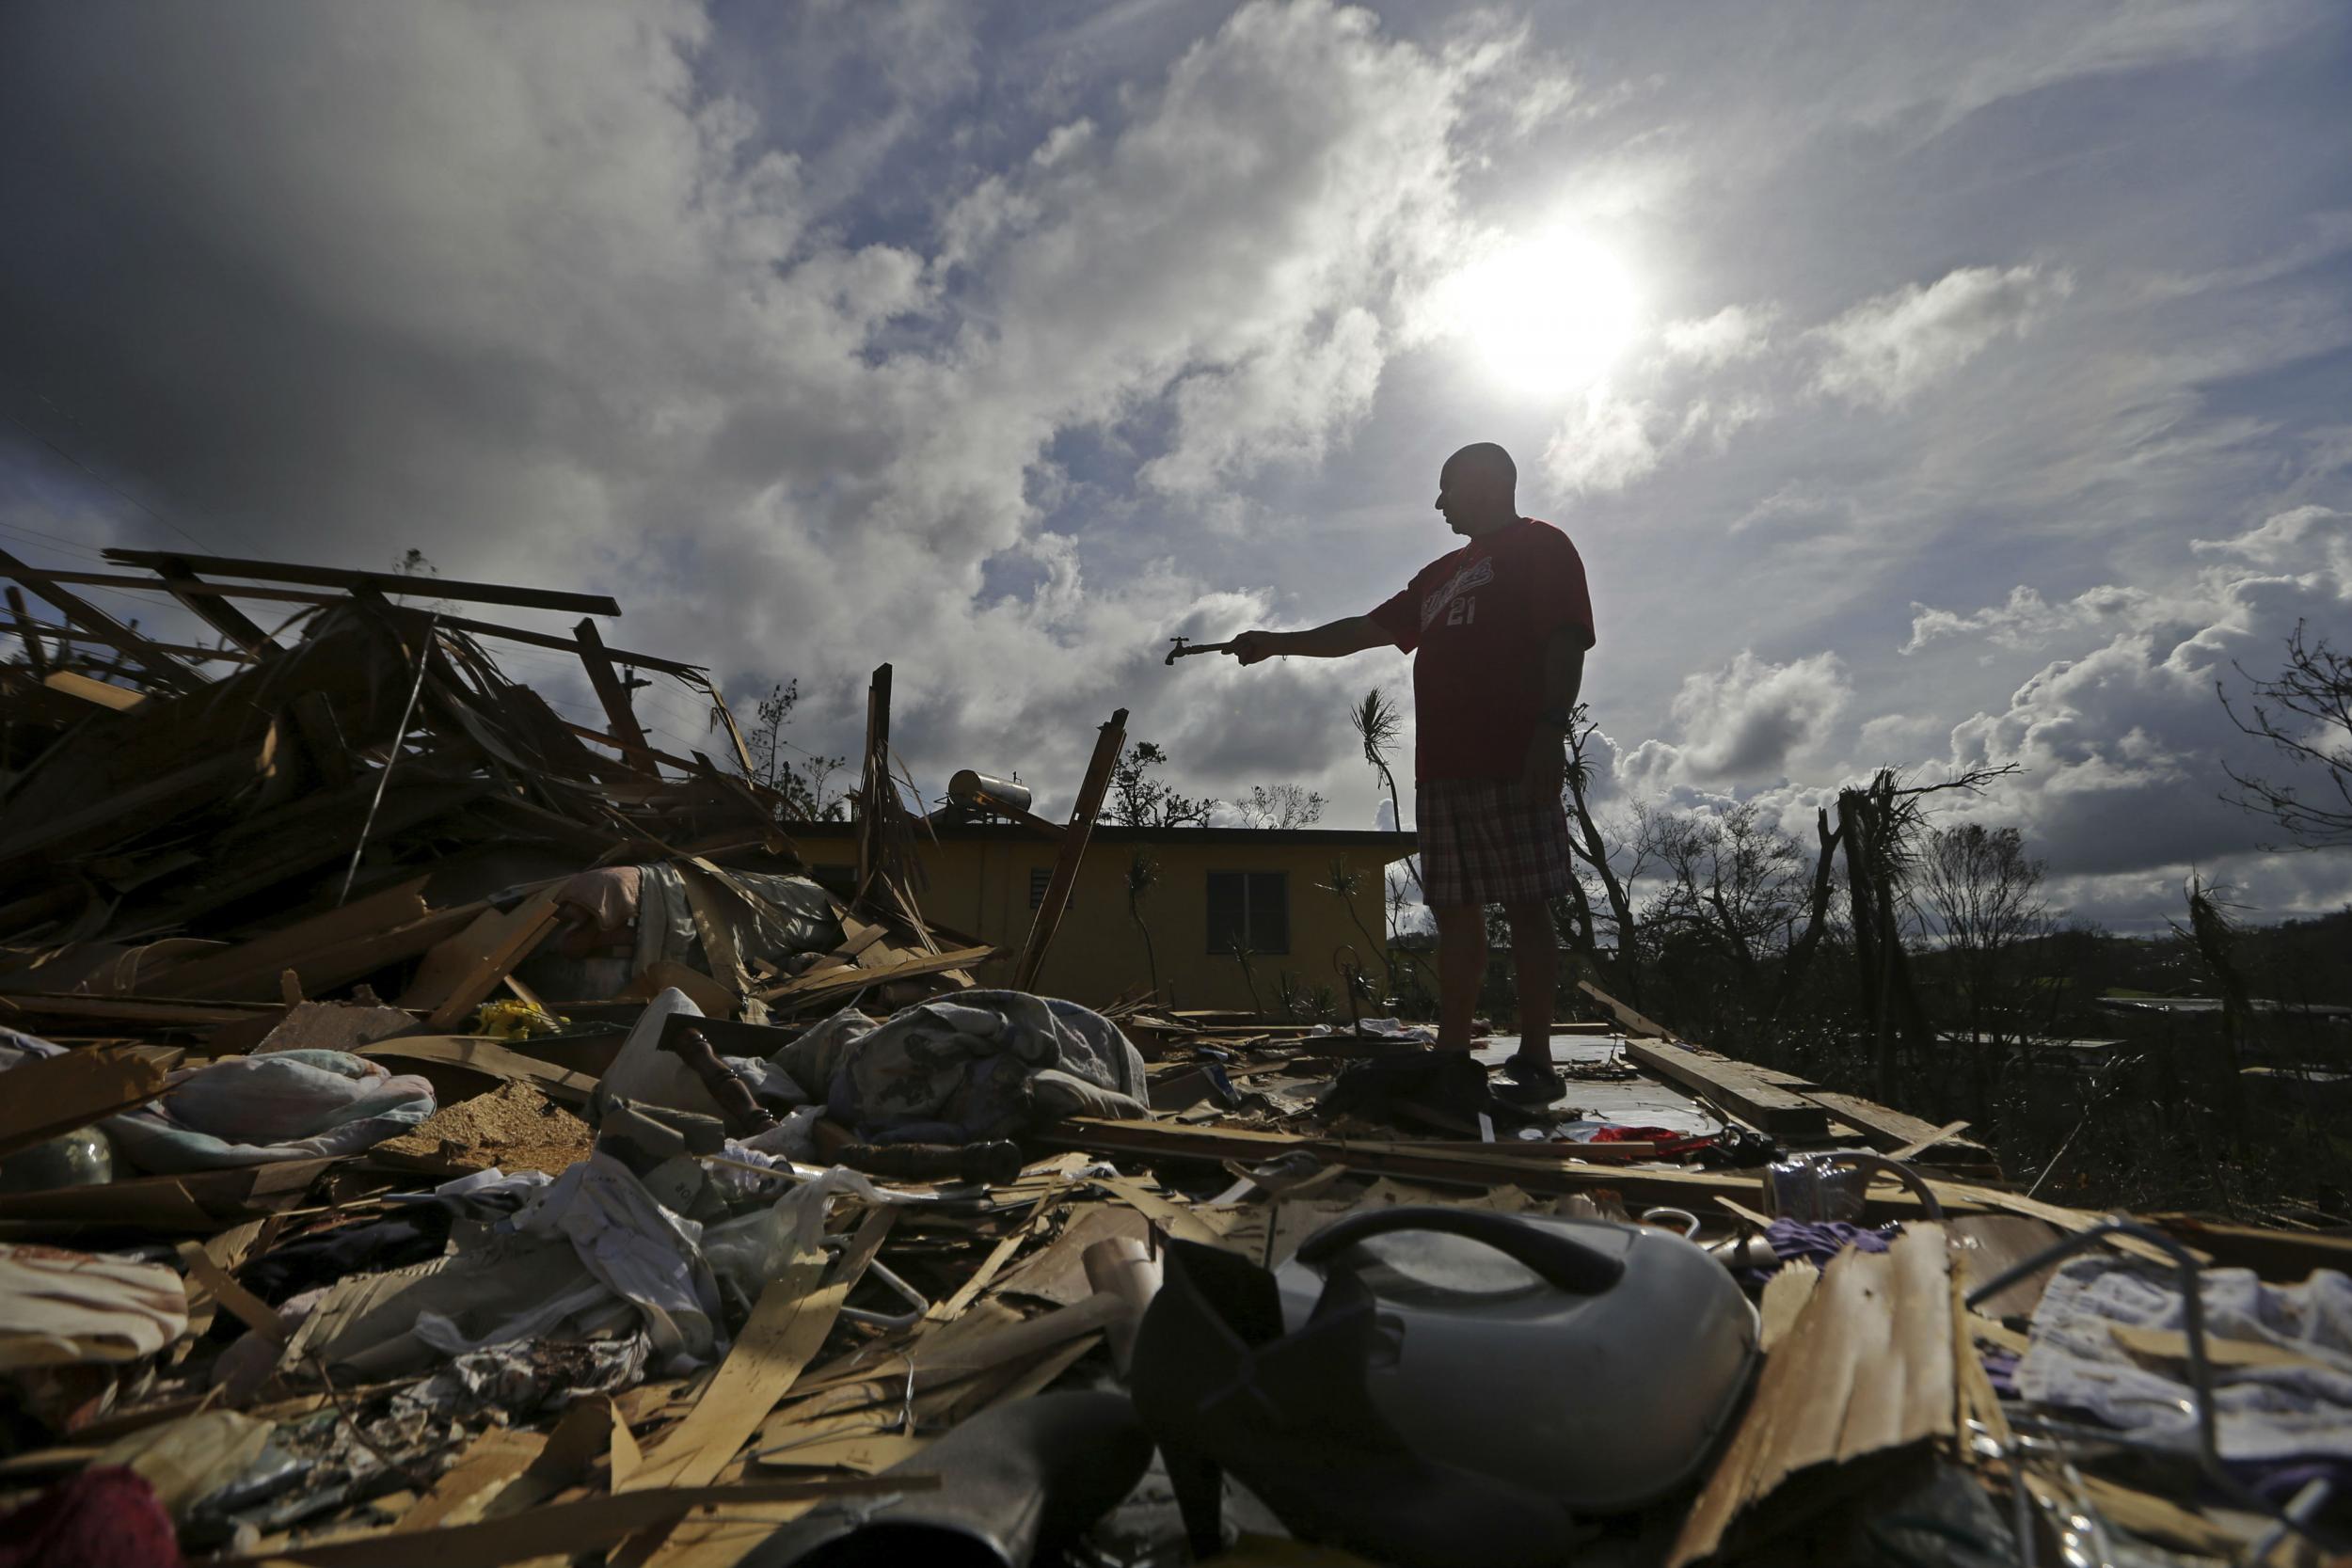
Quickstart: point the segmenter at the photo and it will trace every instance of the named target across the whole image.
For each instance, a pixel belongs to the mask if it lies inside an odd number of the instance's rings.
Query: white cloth
[[[2265,1285],[2249,1269],[2216,1268],[2201,1272],[2201,1295],[2208,1338],[2258,1340],[2302,1358],[2303,1365],[2215,1367],[2214,1379],[2220,1451],[2228,1460],[2254,1462],[2323,1455],[2352,1459],[2352,1277],[2336,1271],[2315,1271],[2300,1285]],[[2115,1326],[2185,1332],[2185,1301],[2174,1274],[2145,1262],[2112,1257],[2078,1257],[2059,1268],[2033,1316],[2031,1343],[2015,1379],[2021,1395],[2039,1403],[2085,1411],[2141,1438],[2193,1452],[2195,1447],[2194,1394],[2177,1362],[2134,1354],[2115,1338]]]
[[[720,1301],[717,1285],[701,1248],[702,1227],[673,1212],[654,1198],[624,1164],[605,1153],[596,1152],[569,1168],[526,1204],[511,1223],[518,1235],[569,1239],[582,1266],[607,1288],[636,1305],[659,1354],[669,1360],[707,1361],[724,1350],[725,1337],[718,1320]]]

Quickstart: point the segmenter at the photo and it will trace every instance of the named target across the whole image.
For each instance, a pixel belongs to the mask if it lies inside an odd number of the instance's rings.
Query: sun
[[[1525,395],[1558,396],[1580,390],[1606,373],[1629,345],[1639,323],[1641,301],[1630,272],[1614,253],[1580,234],[1555,232],[1503,243],[1459,270],[1441,286],[1439,311],[1496,380]]]

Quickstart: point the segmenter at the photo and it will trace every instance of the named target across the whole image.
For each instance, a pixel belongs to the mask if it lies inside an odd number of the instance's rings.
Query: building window
[[[1287,955],[1289,950],[1287,872],[1217,872],[1207,873],[1207,950],[1214,955],[1230,955],[1240,945],[1251,954]]]
[[[1032,911],[1041,909],[1052,879],[1052,867],[1037,867],[1031,869],[1030,876],[1028,906]],[[1075,908],[1076,894],[1074,883],[1064,906],[1066,911]]]

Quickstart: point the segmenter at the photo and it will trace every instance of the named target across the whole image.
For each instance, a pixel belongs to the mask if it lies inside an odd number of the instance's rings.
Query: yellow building
[[[1341,1017],[1348,1012],[1342,965],[1354,964],[1381,984],[1385,926],[1384,889],[1386,866],[1414,852],[1411,832],[1192,827],[1153,829],[1098,826],[1093,830],[1073,893],[1034,989],[1099,1007],[1156,979],[1166,1006],[1187,1007],[1276,1010],[1285,987],[1308,998],[1326,987]],[[1036,830],[1013,822],[966,822],[918,828],[919,904],[926,920],[1003,949],[1005,956],[980,968],[976,976],[983,986],[1006,985],[1052,873],[1057,846]],[[819,880],[839,887],[852,879],[856,846],[847,824],[798,823],[786,829]],[[1138,853],[1157,870],[1153,884],[1131,911],[1128,876]]]

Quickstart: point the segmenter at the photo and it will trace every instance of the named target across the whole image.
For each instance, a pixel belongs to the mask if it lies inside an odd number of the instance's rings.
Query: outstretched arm
[[[1240,634],[1230,641],[1226,650],[1247,666],[1280,654],[1314,657],[1336,657],[1384,645],[1393,645],[1394,640],[1369,616],[1356,616],[1331,622],[1312,629],[1286,632],[1254,629]]]

